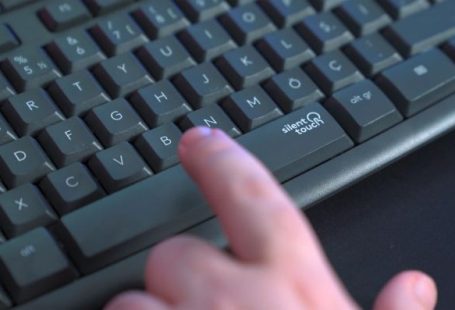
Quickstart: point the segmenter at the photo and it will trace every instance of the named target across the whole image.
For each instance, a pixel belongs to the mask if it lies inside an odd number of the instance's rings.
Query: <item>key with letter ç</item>
[[[455,64],[443,52],[438,49],[434,49],[425,53],[417,55],[393,67],[382,72],[378,77],[377,81],[381,87],[397,106],[404,116],[410,116],[434,103],[455,91]]]
[[[62,217],[62,228],[59,232],[75,262],[84,273],[91,272],[105,265],[128,255],[208,218],[211,214],[198,190],[179,164],[178,165],[87,206]],[[352,147],[353,143],[341,128],[320,104],[313,103],[262,126],[240,137],[238,141],[261,159],[280,181],[285,181],[323,162]],[[131,197],[145,197],[149,199],[139,199],[131,204]],[[119,229],[119,227],[128,227],[129,229]],[[176,187],[180,191],[176,195]]]

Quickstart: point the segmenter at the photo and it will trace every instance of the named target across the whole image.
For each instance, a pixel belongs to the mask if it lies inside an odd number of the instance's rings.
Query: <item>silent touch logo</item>
[[[282,132],[285,134],[293,132],[297,133],[298,135],[302,135],[315,129],[325,124],[320,114],[316,112],[310,112],[303,118],[293,123],[289,123],[285,124],[282,128]]]

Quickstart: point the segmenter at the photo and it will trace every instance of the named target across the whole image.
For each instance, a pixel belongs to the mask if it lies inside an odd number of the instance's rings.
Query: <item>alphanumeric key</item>
[[[35,185],[28,183],[11,190],[5,193],[0,196],[0,222],[2,226],[2,229],[9,238],[11,238],[37,227],[41,226],[45,226],[55,221],[57,217],[45,199]]]
[[[92,170],[107,192],[111,193],[134,183],[151,175],[152,175],[152,172],[145,162],[128,142],[122,142],[117,145],[97,153],[90,159],[88,164],[90,169]]]
[[[177,76],[174,83],[180,91],[191,104],[194,108],[199,108],[205,105],[213,103],[233,92],[233,89],[225,79],[211,63],[206,63],[187,69]]]
[[[137,54],[142,63],[143,63],[156,79],[162,79],[173,75],[190,66],[195,65],[195,62],[188,52],[178,40],[173,36],[168,36],[168,37],[154,41],[148,43],[138,50]]]
[[[348,59],[346,56],[339,51],[332,51],[316,58],[311,61],[309,65],[305,68],[308,73],[321,89],[328,95],[337,90],[363,79],[363,75],[358,70]]]
[[[282,27],[288,27],[301,20],[307,16],[315,13],[315,11],[311,5],[309,4],[307,0],[292,1],[286,0],[266,0],[258,2],[263,7],[265,12],[270,16],[277,26]]]
[[[60,249],[57,243],[45,228],[36,228],[30,232],[8,241],[0,246],[0,273],[4,284],[16,303],[22,303],[26,301],[65,284],[76,278],[76,273],[68,260]]]
[[[40,17],[49,30],[54,31],[60,31],[66,29],[84,21],[91,17],[90,13],[87,9],[82,3],[77,1],[62,0],[58,0],[47,4],[39,13]]]
[[[1,65],[1,68],[16,90],[21,91],[28,89],[47,85],[51,81],[56,78],[61,76],[61,74],[49,58],[42,49],[27,48],[12,52]]]
[[[179,122],[179,126],[184,130],[197,126],[202,126],[212,128],[217,128],[221,129],[232,137],[240,135],[240,131],[237,127],[221,108],[217,104],[213,104],[197,110],[188,114]]]
[[[135,0],[83,0],[84,2],[90,10],[94,15],[99,15],[104,14],[128,4],[133,2]]]
[[[254,85],[266,79],[274,74],[273,70],[259,53],[251,46],[245,46],[225,53],[217,62],[217,65],[223,74],[236,89],[240,89]]]
[[[389,43],[379,34],[375,33],[358,39],[352,42],[346,49],[346,53],[356,64],[363,73],[368,76],[372,76],[402,60],[402,58],[393,46]]]
[[[4,144],[12,141],[17,139],[17,137],[16,135],[8,123],[0,113],[0,144]]]
[[[0,24],[0,53],[5,52],[14,48],[19,45],[19,42],[9,27],[5,24]]]
[[[282,71],[299,65],[307,61],[315,56],[315,54],[295,31],[291,28],[288,28],[268,34],[256,44],[259,51],[268,61],[276,71]]]
[[[382,91],[374,84],[369,80],[365,80],[352,85],[335,93],[324,105],[332,114],[355,141],[360,143],[387,129],[401,121],[403,118],[394,105]]]
[[[90,30],[92,34],[97,42],[110,57],[133,49],[143,44],[148,41],[148,39],[133,19],[128,14],[117,14],[99,22]]]
[[[56,38],[53,42],[46,46],[46,49],[60,69],[66,74],[86,68],[87,68],[105,59],[106,58],[104,54],[86,31],[74,31],[63,36]]]
[[[96,66],[93,71],[96,77],[107,91],[112,98],[115,98],[126,95],[139,88],[153,82],[153,80],[138,60],[130,53],[127,53],[105,60]]]
[[[34,134],[45,127],[64,119],[64,116],[52,101],[44,90],[40,89],[34,89],[9,98],[7,100],[3,105],[1,109],[3,113],[9,120],[17,133],[21,136]]]
[[[139,7],[133,14],[135,18],[150,38],[154,39],[158,37],[163,37],[171,34],[188,26],[189,22],[177,6],[170,0],[162,0],[158,1],[152,0],[148,0]]]
[[[194,58],[199,62],[210,60],[236,47],[236,45],[227,32],[220,25],[217,20],[210,20],[190,26],[181,32],[179,38],[189,50]]]
[[[120,98],[108,103],[107,103],[95,108],[88,113],[85,119],[92,130],[95,134],[105,146],[110,146],[116,144],[121,141],[130,139],[148,129],[146,125],[135,111],[125,99]]]
[[[371,33],[383,27],[391,22],[391,19],[378,4],[370,0],[353,0],[342,3],[336,10],[336,12],[349,28],[356,36],[359,36]]]
[[[189,112],[191,109],[188,103],[168,80],[164,80],[140,89],[131,96],[130,100],[134,107],[150,127],[155,127],[162,124],[171,122],[179,118]]]
[[[96,152],[102,149],[101,145],[92,133],[81,119],[77,117],[72,117],[72,118],[46,128],[38,137],[40,143],[52,160],[58,167],[62,167],[77,161],[83,161]]]
[[[346,0],[309,0],[314,7],[318,10],[329,10],[345,1]]]
[[[295,27],[299,32],[317,53],[321,53],[333,50],[349,42],[354,38],[350,31],[346,28],[334,14],[330,12],[326,12],[307,17]]]
[[[228,4],[225,0],[212,0],[208,1],[194,0],[177,0],[176,2],[188,17],[191,21],[196,22],[212,18],[226,11],[230,8]]]
[[[156,173],[157,172],[161,171],[178,163],[179,160],[177,152],[177,148],[182,134],[178,127],[174,123],[169,123],[144,133],[136,140],[135,145],[139,152]]]
[[[8,188],[12,188],[24,183],[36,181],[51,171],[55,170],[54,166],[38,144],[34,138],[27,136],[4,145],[0,147],[0,168],[2,172],[2,179]]]
[[[227,99],[223,101],[223,108],[240,128],[244,132],[250,131],[252,129],[283,115],[283,114],[270,97],[265,93],[263,89],[258,86],[254,86],[230,95]]]
[[[377,0],[391,16],[395,19],[400,19],[425,9],[429,7],[429,3],[424,0]]]
[[[324,98],[324,94],[322,92],[310,78],[298,67],[274,76],[265,83],[264,88],[270,96],[280,107],[284,112],[288,113],[306,104],[319,101],[320,99]]]
[[[104,196],[105,192],[86,167],[82,164],[78,162],[49,174],[40,182],[40,188],[55,208],[58,213],[62,215],[92,202]]]
[[[109,101],[109,97],[107,95],[92,75],[87,70],[82,70],[62,78],[58,79],[52,83],[48,89],[50,94],[63,112],[68,117],[81,114],[102,103]]]
[[[15,94],[15,92],[11,85],[10,84],[2,74],[0,72],[0,102],[4,100],[10,96]]]
[[[252,42],[269,32],[274,31],[276,28],[269,18],[256,3],[252,3],[232,9],[224,15],[220,19],[223,24],[228,30],[237,43],[241,45]]]

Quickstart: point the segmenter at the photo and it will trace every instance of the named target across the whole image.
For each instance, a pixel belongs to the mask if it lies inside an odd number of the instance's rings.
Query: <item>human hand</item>
[[[185,133],[179,146],[179,154],[183,165],[198,185],[217,216],[229,241],[234,256],[229,256],[205,242],[190,236],[177,236],[161,243],[153,248],[147,263],[145,278],[146,292],[126,292],[116,297],[105,308],[109,310],[117,310],[224,309],[353,309],[359,308],[348,294],[330,266],[309,223],[263,165],[221,131],[204,128],[194,128]],[[383,289],[376,300],[374,309],[394,310],[399,309],[434,309],[436,302],[436,287],[432,279],[419,271],[405,271],[394,277]]]

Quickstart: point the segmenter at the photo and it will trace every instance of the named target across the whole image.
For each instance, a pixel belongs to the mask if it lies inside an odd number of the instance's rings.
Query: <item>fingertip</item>
[[[119,294],[115,297],[105,305],[104,310],[165,310],[169,308],[165,303],[154,297],[150,295],[143,292],[135,291],[130,291]]]
[[[389,309],[393,310],[396,309],[434,309],[437,301],[437,290],[435,282],[431,277],[420,271],[403,271],[391,279],[384,287],[377,298],[374,309],[376,310]]]

